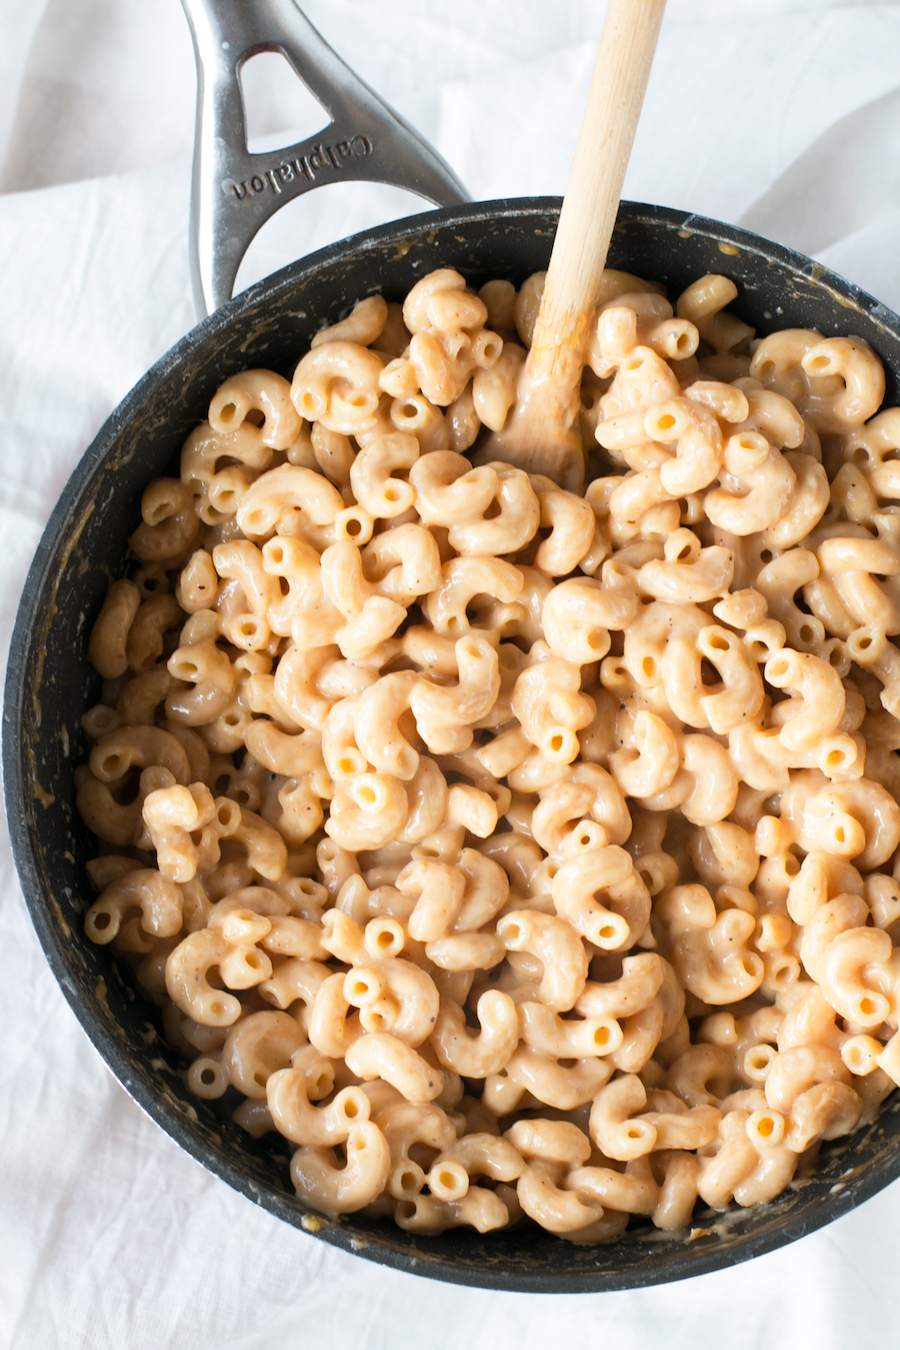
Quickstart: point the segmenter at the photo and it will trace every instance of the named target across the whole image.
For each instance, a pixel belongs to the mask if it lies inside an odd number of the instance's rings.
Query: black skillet
[[[482,1237],[467,1230],[423,1239],[358,1215],[330,1221],[307,1212],[291,1193],[285,1149],[268,1136],[257,1144],[231,1122],[226,1110],[188,1095],[178,1058],[157,1035],[157,1016],[105,950],[88,943],[81,928],[88,890],[83,867],[92,845],[73,810],[73,770],[84,754],[78,720],[97,695],[97,680],[84,659],[86,638],[110,580],[122,573],[142,490],[151,477],[173,471],[181,445],[223,378],[248,366],[270,367],[289,374],[316,328],[343,315],[358,298],[375,291],[400,299],[419,276],[440,265],[456,267],[475,284],[493,276],[520,280],[547,264],[559,206],[555,198],[519,199],[463,204],[464,192],[442,161],[347,69],[289,0],[254,0],[252,20],[242,0],[184,0],[194,35],[199,71],[194,263],[198,298],[219,307],[159,361],[114,411],[70,478],[42,537],[21,599],[9,660],[3,721],[5,794],[14,853],[33,924],[62,990],[97,1050],[138,1104],[204,1166],[271,1213],[337,1246],[401,1270],[467,1285],[534,1292],[583,1292],[640,1287],[709,1272],[775,1249],[839,1217],[886,1186],[900,1174],[900,1093],[888,1102],[876,1122],[823,1150],[816,1172],[768,1205],[721,1216],[699,1211],[692,1231],[672,1238],[639,1223],[611,1245],[577,1248],[528,1227]],[[880,354],[888,373],[887,403],[898,402],[900,317],[810,259],[734,227],[677,210],[623,202],[612,244],[610,265],[664,282],[673,293],[710,270],[730,275],[740,288],[739,314],[760,331],[791,325],[862,336]],[[398,183],[449,206],[349,238],[296,263],[228,301],[240,256],[261,222],[283,201],[319,183],[350,177]],[[335,115],[329,130],[287,151],[249,156],[244,148],[242,110],[234,74],[242,60],[260,50],[280,50]]]

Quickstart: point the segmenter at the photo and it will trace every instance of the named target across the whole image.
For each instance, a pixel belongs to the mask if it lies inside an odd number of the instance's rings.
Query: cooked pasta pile
[[[90,759],[77,772],[78,810],[106,849],[87,869],[99,894],[85,916],[88,937],[122,955],[161,1014],[197,1097],[224,1098],[252,1136],[278,1131],[294,1146],[290,1174],[301,1202],[328,1214],[368,1210],[422,1234],[468,1224],[483,1233],[528,1219],[576,1243],[616,1237],[636,1214],[667,1230],[689,1225],[695,1204],[752,1206],[776,1197],[827,1141],[870,1119],[900,1078],[899,861],[900,617],[900,409],[882,410],[884,371],[863,341],[792,329],[759,339],[725,308],[737,292],[725,277],[701,277],[671,306],[658,286],[609,270],[582,384],[581,428],[591,482],[582,498],[498,459],[544,280],[490,281],[476,295],[453,269],[423,277],[400,305],[372,295],[316,337],[292,379],[257,369],[229,377],[183,448],[180,477],[150,483],[131,545],[136,567],[112,586],[89,642],[103,701],[84,716]]]

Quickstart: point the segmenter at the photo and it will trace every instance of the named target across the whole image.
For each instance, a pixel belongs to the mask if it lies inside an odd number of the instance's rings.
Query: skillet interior
[[[518,280],[547,264],[558,210],[558,199],[516,199],[445,209],[390,225],[326,249],[257,285],[202,323],[153,368],[115,411],[77,467],[47,527],[28,577],[12,643],[6,688],[3,759],[7,808],[18,867],[35,927],[57,979],[91,1040],[138,1103],[201,1163],[278,1216],[354,1253],[415,1273],[475,1286],[548,1292],[572,1292],[636,1287],[700,1274],[772,1250],[850,1210],[900,1174],[900,1093],[874,1124],[824,1150],[817,1172],[762,1209],[697,1217],[696,1237],[664,1235],[640,1226],[609,1246],[576,1247],[529,1230],[481,1236],[465,1231],[424,1239],[354,1215],[332,1222],[307,1214],[292,1195],[284,1154],[268,1138],[257,1144],[231,1123],[221,1104],[200,1102],[186,1093],[177,1058],[155,1034],[155,1015],[104,950],[83,938],[82,917],[89,891],[82,866],[92,847],[73,810],[73,771],[83,752],[78,719],[96,697],[97,679],[81,656],[109,580],[121,573],[142,490],[151,478],[173,469],[184,437],[204,415],[212,392],[226,376],[249,366],[269,366],[288,374],[316,328],[344,314],[356,299],[375,290],[400,299],[419,276],[439,265],[456,266],[477,284],[494,275]],[[819,265],[740,230],[678,211],[623,202],[612,246],[611,264],[680,288],[709,270],[731,275],[742,291],[734,309],[761,331],[797,325],[862,336],[881,354],[888,374],[887,403],[898,402],[900,318]]]

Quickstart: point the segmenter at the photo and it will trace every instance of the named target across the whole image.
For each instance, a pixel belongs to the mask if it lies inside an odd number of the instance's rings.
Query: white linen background
[[[627,1350],[664,1341],[670,1347],[815,1345],[822,1350],[881,1342],[895,1321],[898,1186],[810,1238],[751,1263],[679,1285],[603,1296],[527,1296],[463,1290],[389,1271],[341,1253],[273,1219],[208,1175],[139,1112],[89,1045],[49,973],[25,913],[4,830],[0,844],[0,1346],[12,1350],[175,1350],[279,1350],[315,1342],[318,1350],[492,1347],[610,1343]],[[186,239],[194,86],[189,36],[176,0],[0,0],[0,246],[3,310],[0,326],[0,529],[6,562],[0,574],[0,623],[8,634],[28,563],[57,493],[100,424],[145,369],[192,324]],[[735,220],[814,254],[900,309],[900,71],[900,4],[811,0],[671,0],[625,195]],[[586,0],[307,0],[306,11],[349,62],[436,144],[477,198],[563,191],[603,6]],[[390,214],[395,199],[381,188],[318,191],[272,226],[254,256],[254,275]],[[261,82],[261,130],[296,132],[289,110]]]

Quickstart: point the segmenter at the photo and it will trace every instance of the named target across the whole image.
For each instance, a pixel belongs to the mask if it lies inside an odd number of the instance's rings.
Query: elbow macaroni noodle
[[[276,1131],[293,1149],[290,1174],[299,1198],[329,1215],[370,1209],[419,1234],[467,1224],[482,1233],[527,1220],[576,1243],[614,1239],[635,1215],[669,1231],[689,1224],[697,1199],[715,1208],[765,1203],[788,1185],[806,1152],[867,1120],[900,1079],[900,651],[900,410],[879,411],[885,381],[878,358],[861,341],[792,329],[760,339],[727,309],[737,290],[725,277],[701,277],[671,305],[656,285],[609,270],[584,373],[582,431],[592,480],[583,499],[489,455],[512,410],[544,278],[472,289],[449,267],[418,280],[401,306],[372,295],[316,337],[289,380],[257,369],[228,378],[182,449],[180,475],[148,486],[131,546],[139,566],[111,587],[88,644],[104,693],[82,723],[91,752],[76,776],[78,810],[107,850],[87,867],[98,895],[85,914],[86,934],[127,961],[188,1065],[187,1085],[199,1098],[232,1098],[233,1118],[256,1138]]]

